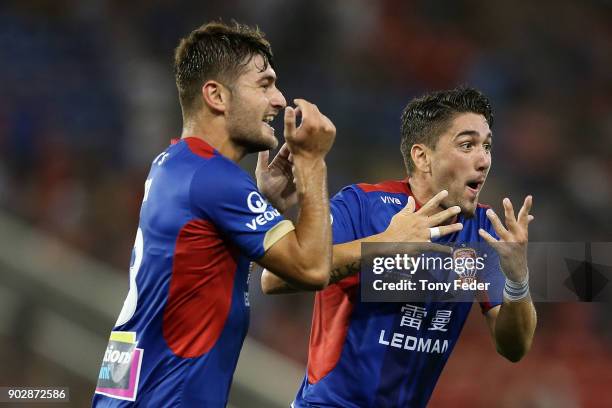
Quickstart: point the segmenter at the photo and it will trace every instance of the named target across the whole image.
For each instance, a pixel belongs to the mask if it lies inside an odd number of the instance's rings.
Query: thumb
[[[265,172],[268,168],[269,154],[269,150],[259,151],[256,167],[256,172],[261,173],[261,172]]]
[[[296,126],[296,117],[294,108],[290,107],[286,107],[284,114],[284,136],[286,140],[292,140],[295,134]]]
[[[408,201],[406,205],[401,211],[401,212],[412,213],[415,211],[415,201],[413,197],[409,195],[408,200]]]

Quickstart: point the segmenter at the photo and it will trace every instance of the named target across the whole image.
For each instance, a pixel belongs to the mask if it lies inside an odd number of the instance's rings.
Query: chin
[[[276,148],[279,143],[277,139],[273,133],[264,132],[257,138],[253,138],[253,146],[257,147],[257,151],[271,150]]]
[[[477,207],[477,202],[474,202],[472,205],[472,203],[460,205],[461,210],[461,214],[467,219],[473,218],[475,216]]]
[[[255,144],[255,150],[251,150],[254,152],[258,152],[261,151],[277,149],[275,148],[277,147],[279,142],[275,138],[271,140],[263,140],[258,143]]]
[[[272,135],[261,135],[258,137],[246,137],[234,138],[234,142],[244,147],[248,153],[251,153],[275,149],[278,145],[278,140]]]

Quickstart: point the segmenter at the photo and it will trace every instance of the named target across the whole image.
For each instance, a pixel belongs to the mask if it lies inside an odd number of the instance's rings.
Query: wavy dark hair
[[[412,100],[403,111],[401,118],[401,141],[400,148],[408,174],[414,171],[415,167],[410,152],[413,145],[422,143],[431,148],[435,148],[440,136],[445,131],[456,114],[470,112],[483,115],[491,128],[493,124],[493,112],[488,98],[477,89],[466,87],[455,88],[455,89],[433,92]]]
[[[226,24],[220,21],[214,21],[203,25],[193,31],[186,37],[181,39],[175,51],[174,58],[174,73],[180,101],[183,112],[190,112],[201,107],[201,101],[200,94],[202,85],[208,80],[216,80],[231,88],[232,83],[243,73],[245,68],[254,56],[261,55],[264,60],[264,66],[259,68],[264,72],[270,64],[274,68],[273,56],[270,44],[265,38],[265,34],[256,27],[252,27],[235,22],[231,24]]]

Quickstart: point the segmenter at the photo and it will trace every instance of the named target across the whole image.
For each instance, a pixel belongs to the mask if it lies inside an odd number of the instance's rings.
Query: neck
[[[418,173],[416,174],[409,175],[408,180],[411,192],[413,193],[413,196],[418,203],[422,205],[431,199],[437,192],[434,192],[428,179],[427,175]]]
[[[224,156],[235,162],[239,162],[246,154],[245,150],[231,141],[225,125],[224,117],[220,116],[205,118],[206,117],[184,118],[181,138],[192,137],[198,138],[206,142]]]
[[[421,205],[425,204],[428,201],[435,195],[440,192],[433,189],[429,174],[417,173],[408,176],[408,183],[411,191],[416,201]],[[456,216],[442,223],[442,225],[446,224],[450,224],[456,222],[458,216]],[[438,205],[438,209],[441,211],[446,208]]]

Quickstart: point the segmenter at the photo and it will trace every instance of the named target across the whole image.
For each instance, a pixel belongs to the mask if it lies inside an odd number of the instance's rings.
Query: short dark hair
[[[478,90],[467,87],[460,87],[455,89],[433,92],[412,100],[403,111],[401,118],[401,143],[400,148],[408,174],[414,171],[415,165],[411,157],[411,149],[414,144],[422,143],[431,148],[435,148],[440,136],[447,128],[450,122],[456,114],[470,112],[483,115],[491,128],[493,124],[493,115],[491,106],[487,97]]]
[[[243,72],[246,66],[255,55],[261,55],[265,61],[261,71],[267,69],[268,65],[274,67],[272,50],[270,44],[265,38],[265,34],[256,27],[255,28],[235,22],[229,25],[219,21],[214,21],[203,25],[193,31],[186,37],[181,39],[175,51],[174,58],[174,71],[176,84],[178,89],[180,102],[184,113],[199,107],[201,87],[208,80],[216,80],[227,86],[231,85]]]

